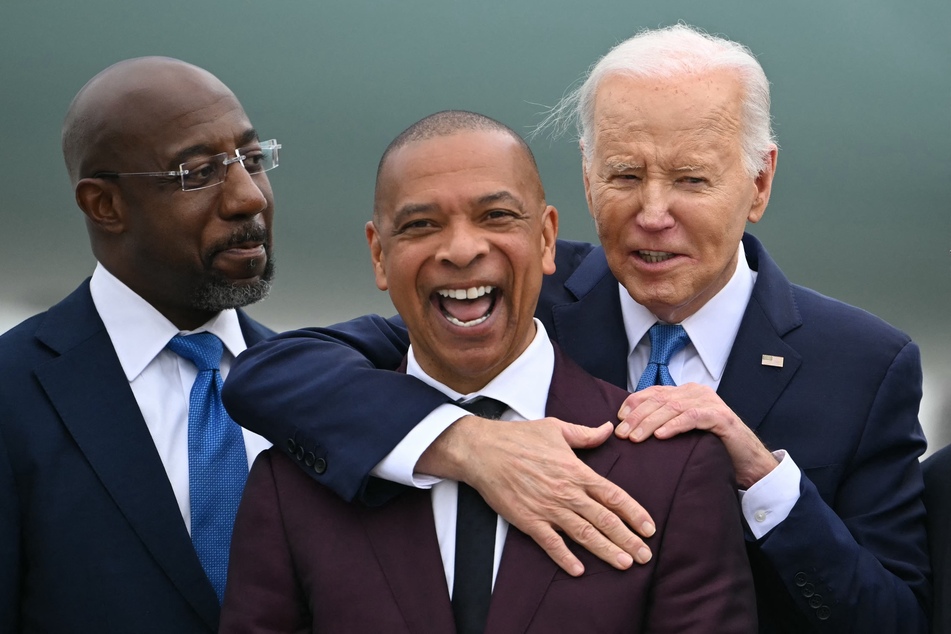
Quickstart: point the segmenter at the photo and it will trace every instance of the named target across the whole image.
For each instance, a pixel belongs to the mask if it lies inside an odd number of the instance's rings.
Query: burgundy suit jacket
[[[649,563],[618,571],[572,543],[570,547],[586,566],[580,578],[567,576],[527,535],[510,526],[492,596],[486,632],[722,632],[756,632],[754,588],[744,543],[731,465],[721,442],[711,434],[693,431],[662,442],[651,439],[639,445],[613,437],[596,449],[578,453],[592,469],[628,490],[650,513],[658,530],[647,542],[654,555]],[[228,579],[219,632],[454,632],[453,614],[436,536],[429,491],[410,489],[380,508],[348,503],[314,481],[283,453],[274,449],[260,455],[251,471],[234,530]],[[594,427],[614,419],[626,392],[588,375],[556,348],[555,368],[547,405],[548,415]]]

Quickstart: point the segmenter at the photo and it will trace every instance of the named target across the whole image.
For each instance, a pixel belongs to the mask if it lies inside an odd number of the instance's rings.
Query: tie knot
[[[177,335],[170,340],[166,347],[180,356],[193,362],[199,371],[218,370],[223,352],[223,344],[217,336],[208,332],[189,335]]]
[[[685,346],[689,338],[683,327],[678,325],[656,323],[650,328],[649,333],[651,348],[649,363],[661,365],[667,365],[674,354]]]
[[[476,416],[484,418],[498,420],[508,407],[505,403],[488,397],[479,396],[468,402],[464,403],[458,403],[459,406]]]

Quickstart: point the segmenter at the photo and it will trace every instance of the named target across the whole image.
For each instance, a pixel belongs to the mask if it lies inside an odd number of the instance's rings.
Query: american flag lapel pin
[[[778,368],[782,368],[784,364],[784,357],[765,354],[763,354],[761,358],[761,364],[764,366],[774,367]]]

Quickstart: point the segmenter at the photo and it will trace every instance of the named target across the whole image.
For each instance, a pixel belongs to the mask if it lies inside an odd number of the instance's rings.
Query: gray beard
[[[275,269],[273,259],[269,257],[264,271],[260,279],[256,283],[239,285],[222,278],[213,278],[197,289],[193,295],[192,304],[193,308],[213,312],[219,312],[226,309],[242,307],[263,300],[270,292]]]

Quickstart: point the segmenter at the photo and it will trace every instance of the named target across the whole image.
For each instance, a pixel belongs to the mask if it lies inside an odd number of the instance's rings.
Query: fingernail
[[[630,406],[624,405],[620,411],[619,414],[619,418],[623,419],[627,417],[630,413],[632,408],[628,407]]]
[[[576,563],[569,566],[570,569],[569,572],[570,575],[575,577],[580,576],[584,571],[584,566],[580,563]]]
[[[646,547],[642,547],[638,550],[636,560],[641,564],[646,564],[652,558],[652,554],[650,550]]]
[[[651,537],[655,532],[655,526],[650,522],[645,522],[641,526],[641,534],[645,537]]]
[[[626,436],[630,433],[631,429],[630,425],[622,422],[623,423],[619,424],[616,430],[617,434],[621,436]]]
[[[639,427],[635,429],[634,430],[632,435],[635,440],[640,440],[644,433],[642,428]]]

